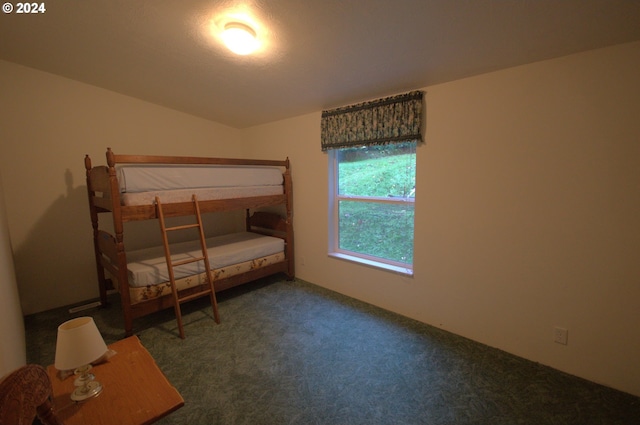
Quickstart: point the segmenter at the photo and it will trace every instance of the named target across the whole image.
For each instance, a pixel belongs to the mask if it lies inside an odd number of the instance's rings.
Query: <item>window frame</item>
[[[414,264],[404,263],[388,259],[347,250],[339,247],[340,236],[339,233],[340,222],[339,211],[339,205],[340,201],[360,202],[379,204],[408,205],[412,205],[415,212],[415,193],[413,197],[377,197],[350,195],[342,195],[339,193],[338,158],[338,153],[339,149],[332,149],[328,151],[329,167],[329,220],[328,255],[331,257],[349,261],[409,276],[413,276],[414,272]],[[413,232],[415,238],[415,214],[414,217],[414,227]]]

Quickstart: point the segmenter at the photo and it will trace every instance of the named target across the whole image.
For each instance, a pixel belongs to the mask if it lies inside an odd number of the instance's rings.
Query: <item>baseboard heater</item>
[[[76,313],[80,311],[86,310],[97,307],[101,306],[101,302],[100,301],[96,301],[87,304],[75,307],[68,309],[69,313]]]

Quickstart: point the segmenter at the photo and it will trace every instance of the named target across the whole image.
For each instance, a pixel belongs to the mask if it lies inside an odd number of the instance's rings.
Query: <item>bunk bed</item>
[[[192,196],[196,193],[201,214],[244,209],[245,232],[225,234],[207,239],[208,255],[211,265],[214,287],[217,292],[267,276],[284,272],[290,280],[294,278],[294,247],[292,217],[292,185],[289,161],[194,157],[115,154],[109,147],[106,153],[106,165],[93,166],[89,155],[85,156],[86,179],[101,305],[107,305],[107,289],[115,289],[120,293],[126,335],[132,335],[133,319],[174,306],[171,284],[166,277],[166,264],[162,246],[129,251],[125,248],[124,223],[158,219],[156,197],[161,198],[164,217],[174,218],[193,214]],[[176,271],[176,288],[185,295],[201,293],[206,283],[206,274],[202,264]],[[192,256],[194,248],[190,242],[182,242],[172,247],[172,256]],[[113,230],[105,230],[104,219],[111,215]]]

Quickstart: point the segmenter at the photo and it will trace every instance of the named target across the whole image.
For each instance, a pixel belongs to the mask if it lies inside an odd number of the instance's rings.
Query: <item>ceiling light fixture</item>
[[[233,52],[239,55],[246,55],[251,53],[258,48],[258,42],[256,33],[252,28],[245,24],[237,22],[226,23],[222,36],[223,40],[228,48]]]

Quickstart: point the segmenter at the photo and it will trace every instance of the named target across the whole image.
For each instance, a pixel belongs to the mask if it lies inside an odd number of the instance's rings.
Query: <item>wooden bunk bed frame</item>
[[[126,336],[132,335],[134,319],[173,306],[173,298],[171,294],[132,304],[130,297],[124,237],[124,222],[157,219],[156,204],[133,206],[122,206],[116,164],[155,164],[253,166],[270,166],[283,167],[283,194],[264,196],[199,201],[200,209],[203,214],[207,213],[237,210],[245,210],[246,231],[279,237],[285,241],[285,261],[252,270],[241,274],[215,280],[214,285],[216,292],[278,273],[285,273],[290,280],[295,277],[294,264],[293,213],[292,185],[289,158],[283,161],[221,158],[137,155],[115,155],[109,147],[106,153],[107,166],[92,166],[89,155],[85,156],[86,179],[101,305],[108,305],[107,290],[113,287],[113,282],[107,278],[107,273],[117,278],[124,318]],[[193,202],[163,203],[164,217],[176,217],[193,214]],[[114,235],[99,228],[99,218],[104,212],[112,215]],[[286,217],[271,213],[251,210],[284,204]],[[183,296],[203,290],[203,284],[184,290]]]

